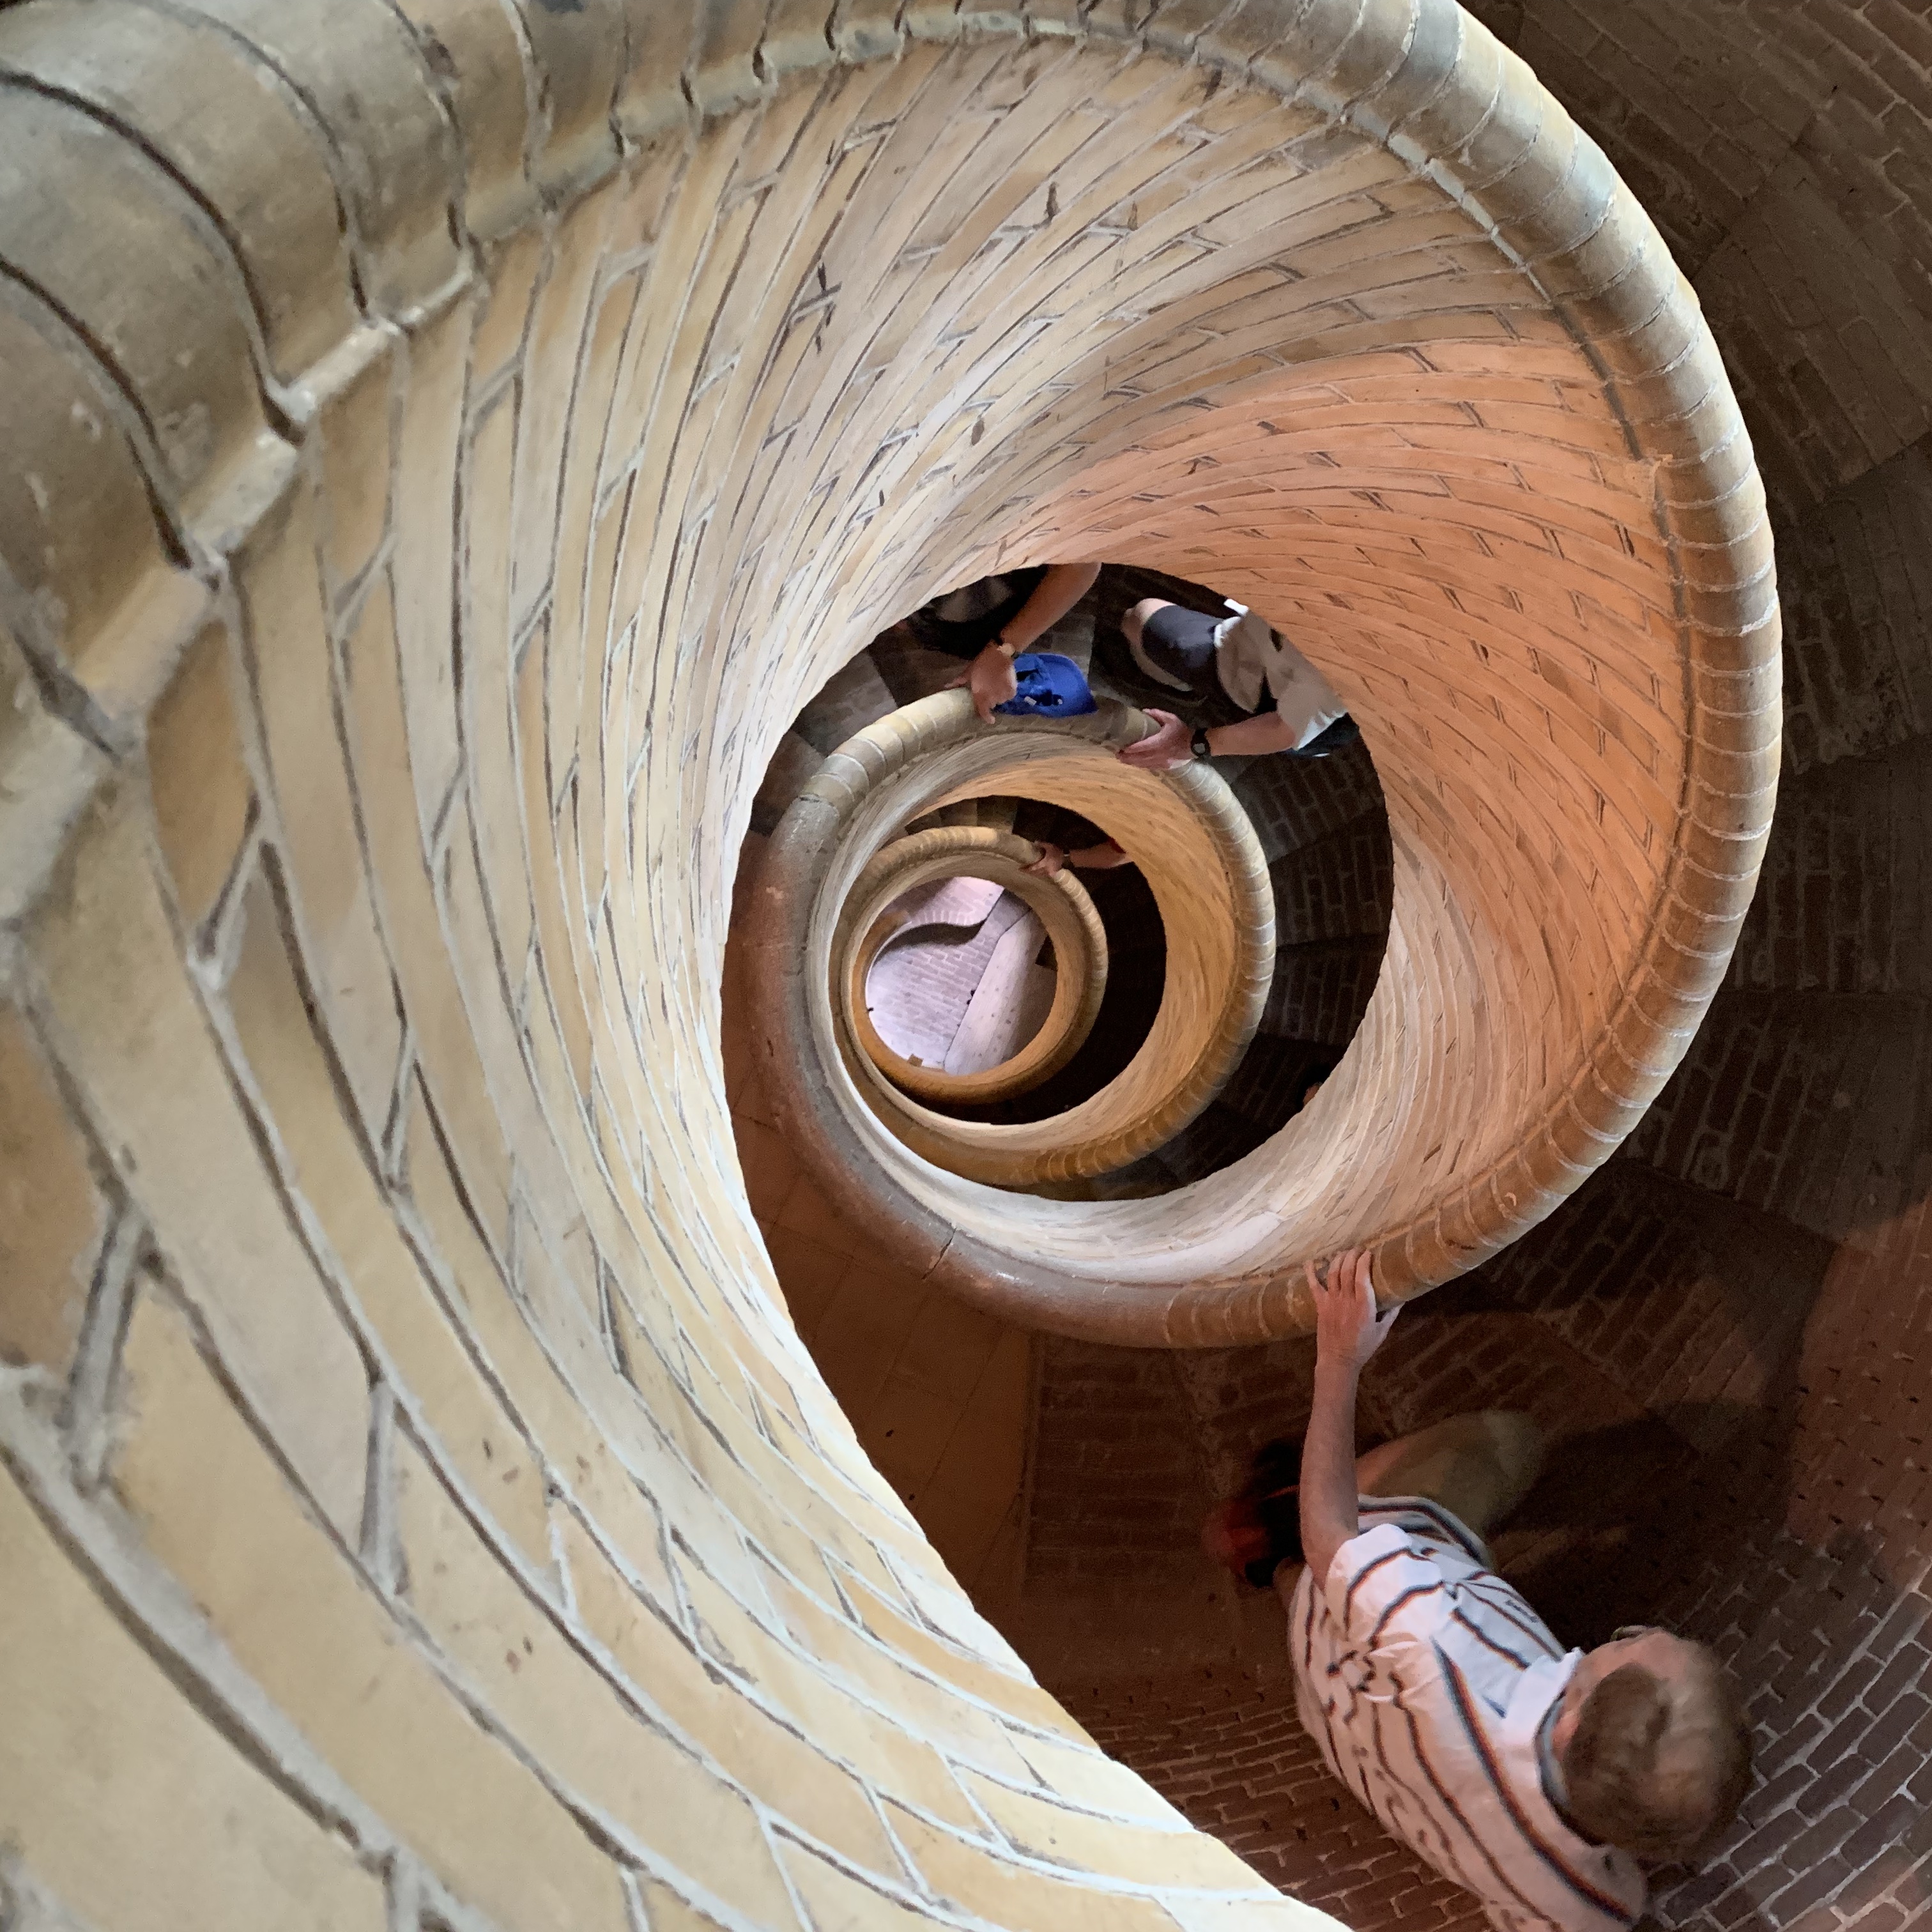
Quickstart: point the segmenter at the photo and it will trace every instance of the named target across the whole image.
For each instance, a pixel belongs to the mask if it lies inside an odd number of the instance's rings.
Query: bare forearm
[[[1229,724],[1210,728],[1206,734],[1210,753],[1217,755],[1258,755],[1292,748],[1294,736],[1287,722],[1277,711],[1249,717]]]
[[[1002,628],[1002,640],[1015,652],[1028,649],[1078,604],[1097,578],[1100,565],[1084,563],[1052,566],[1018,613]]]
[[[1111,841],[1070,850],[1066,854],[1067,862],[1078,868],[1087,870],[1111,869],[1131,862],[1124,848]]]
[[[1322,1363],[1317,1366],[1312,1408],[1304,1444],[1300,1472],[1299,1507],[1304,1554],[1318,1583],[1324,1582],[1336,1552],[1360,1532],[1354,1441],[1358,1376],[1353,1368]]]

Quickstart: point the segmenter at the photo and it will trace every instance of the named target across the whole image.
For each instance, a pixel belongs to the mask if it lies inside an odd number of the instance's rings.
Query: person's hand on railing
[[[966,670],[949,681],[946,688],[967,688],[970,691],[976,712],[982,723],[992,723],[995,706],[1013,698],[1018,688],[1012,654],[1000,639],[987,644],[971,662]]]
[[[1378,1312],[1368,1252],[1360,1249],[1342,1251],[1331,1261],[1324,1277],[1311,1259],[1305,1264],[1306,1277],[1316,1311],[1317,1376],[1327,1371],[1357,1376],[1384,1340],[1401,1309],[1400,1303]]]
[[[1180,718],[1162,710],[1148,708],[1144,715],[1157,724],[1156,731],[1118,752],[1119,761],[1137,769],[1154,772],[1168,771],[1189,762],[1192,756],[1190,728]]]

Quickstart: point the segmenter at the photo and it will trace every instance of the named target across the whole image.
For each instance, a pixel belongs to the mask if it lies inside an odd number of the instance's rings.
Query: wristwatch
[[[1193,731],[1190,742],[1190,749],[1193,758],[1198,760],[1208,760],[1213,755],[1208,737],[1208,728],[1198,726]]]

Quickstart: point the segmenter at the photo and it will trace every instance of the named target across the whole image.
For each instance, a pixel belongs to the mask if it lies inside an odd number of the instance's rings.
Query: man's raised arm
[[[1317,1356],[1312,1408],[1304,1444],[1300,1476],[1300,1521],[1304,1556],[1318,1587],[1324,1586],[1336,1552],[1360,1532],[1354,1427],[1359,1373],[1392,1327],[1400,1304],[1377,1316],[1367,1252],[1355,1249],[1336,1256],[1324,1282],[1311,1261],[1305,1265],[1316,1311]]]
[[[1021,608],[971,662],[967,671],[951,682],[953,687],[964,684],[971,692],[976,710],[982,722],[991,723],[996,706],[1013,698],[1018,686],[1012,659],[1031,646],[1079,602],[1097,579],[1100,567],[1097,562],[1052,565]]]

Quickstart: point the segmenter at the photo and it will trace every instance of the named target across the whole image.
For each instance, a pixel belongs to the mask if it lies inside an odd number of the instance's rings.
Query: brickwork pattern
[[[1311,944],[1278,956],[1277,980],[1263,1017],[1264,1029],[1279,1037],[1340,1048],[1352,1040],[1370,1000],[1382,962],[1383,943],[1379,936],[1333,944]]]
[[[863,625],[841,546],[929,457],[940,494],[865,526],[901,562],[1040,405],[967,379],[1000,272],[1033,274],[1070,189],[1012,176],[1013,199],[970,209],[1016,153],[1042,160],[1066,9],[974,10],[988,41],[937,52],[958,8],[717,6],[699,36],[674,8],[28,1],[4,8],[0,906],[1,1910],[32,1924],[1226,1923],[1189,1900],[1152,1904],[1124,1816],[1171,1821],[1040,1706],[974,1623],[793,1347],[735,1194],[709,993],[744,802],[778,729]],[[1714,1636],[1760,1684],[1768,1776],[1735,1844],[1679,1894],[1668,1922],[1889,1932],[1923,1919],[1930,1861],[1922,1366],[1931,1346],[1924,1140],[1869,1148],[1903,1175],[1882,1214],[1828,1239],[1750,1208],[1839,1198],[1839,1138],[1810,1129],[1774,1184],[1728,1210],[1676,1172],[1609,1169],[1522,1252],[1559,1254],[1538,1280],[1412,1312],[1377,1426],[1522,1390],[1546,1414],[1572,1412],[1627,1473],[1607,1499],[1581,1459],[1570,1478],[1608,1527],[1576,1548],[1574,1526],[1529,1523],[1539,1598],[1606,1616],[1624,1594]],[[1791,1034],[1854,976],[1910,974],[1910,836],[1884,833],[1867,760],[1923,734],[1914,14],[1875,3],[1599,8],[1613,46],[1649,28],[1647,58],[1620,64],[1540,0],[1482,0],[1498,31],[1590,50],[1557,81],[1682,243],[1708,176],[1682,192],[1643,173],[1664,112],[1618,105],[1659,76],[1690,122],[1742,126],[1774,188],[1725,243],[1706,225],[1699,277],[1786,510],[1784,568],[1800,578],[1787,750],[1820,821],[1858,816],[1866,892],[1825,887],[1822,861],[1792,858],[1741,988],[1803,993]],[[1597,1562],[1708,1440],[1687,1516],[1696,1536],[1626,1570]],[[1645,1258],[1682,1205],[1749,1264],[1686,1298],[1682,1274]],[[722,552],[733,509],[810,459],[787,549]],[[983,276],[981,308],[932,306],[932,332],[875,333],[925,264]],[[974,398],[959,418],[896,442],[893,358]],[[796,156],[887,225],[814,262],[821,229]],[[1172,124],[1210,175],[1242,137],[1238,86]],[[1217,1433],[1223,1461],[1254,1438],[1289,1344],[1240,1385]],[[1280,1829],[1258,1768],[1223,1828],[1256,1847]],[[786,326],[768,361],[734,362],[735,322],[769,298]],[[1775,70],[1820,129],[1780,176]],[[1752,1170],[1756,1106],[1722,1115],[1721,1186]],[[1013,1808],[1057,1792],[1049,1826],[1113,1834],[1070,1859]],[[1212,1714],[1192,1678],[1166,1679],[1162,1737]],[[936,146],[917,104],[987,87]],[[788,412],[743,433],[743,386],[770,374]],[[1096,29],[1208,10],[1096,4]],[[890,593],[972,560],[922,555]],[[1124,123],[1147,62],[1091,118]],[[857,303],[854,262],[885,264],[885,294]],[[1119,1706],[1054,1679],[1097,1729]],[[658,518],[665,475],[701,514]]]
[[[928,1064],[941,1065],[997,941],[1025,912],[1018,899],[969,875],[938,882],[940,891],[952,891],[952,899],[932,907],[932,884],[918,887],[889,910],[889,918],[905,914],[905,923],[892,933],[902,957],[889,967],[876,955],[864,988],[866,1004],[895,1051],[919,1051]],[[922,925],[938,928],[914,939]]]
[[[1796,592],[1787,605],[1786,770],[1801,772],[1844,758],[1880,755],[1932,731],[1932,666],[1924,642],[1932,620],[1932,584],[1927,561],[1932,554],[1932,452],[1922,440],[1826,497],[1814,512],[1781,521],[1778,537],[1785,574]]]
[[[1741,938],[1726,989],[1779,989],[1822,994],[1924,995],[1932,986],[1932,881],[1927,872],[1932,831],[1932,731],[1899,749],[1832,765],[1786,784],[1756,899]]]
[[[1753,1688],[1763,1776],[1735,1840],[1702,1873],[1670,1879],[1658,1904],[1664,1925],[1887,1932],[1924,1922],[1932,1904],[1924,1415],[1932,1133],[1905,1102],[1922,1089],[1925,680],[1932,674],[1922,578],[1928,496],[1909,404],[1895,413],[1899,358],[1923,380],[1922,322],[1900,332],[1894,288],[1873,269],[1850,220],[1819,220],[1816,138],[1804,122],[1844,83],[1868,109],[1883,44],[1902,47],[1918,24],[1916,10],[1889,5],[1542,4],[1542,0],[1476,0],[1473,10],[1539,70],[1643,194],[1742,372],[1745,410],[1786,508],[1780,517],[1780,582],[1787,616],[1787,782],[1762,889],[1708,1036],[1696,1050],[1654,1119],[1579,1196],[1465,1286],[1406,1316],[1380,1379],[1365,1393],[1379,1432],[1484,1400],[1526,1402],[1585,1448],[1560,1466],[1512,1543],[1510,1562],[1567,1635],[1587,1642],[1626,1616],[1672,1621],[1718,1643]],[[1360,1927],[1454,1922],[1459,1906],[1305,1772],[1310,1760],[1273,1720],[1282,1690],[1252,1652],[1195,1670],[1082,1676],[1077,1660],[1124,1613],[1117,1598],[1087,1622],[1064,1594],[1056,1603],[1063,1651],[1028,1649],[1092,1732],[1258,1865]],[[1178,1462],[1201,1485],[1225,1489],[1253,1443],[1300,1420],[1294,1345],[1180,1359],[1204,1379],[1192,1404],[1149,1398],[1150,1432],[1192,1429],[1198,1447]],[[1896,160],[1908,165],[1932,96],[1924,59],[1883,56]],[[1131,1522],[1160,1509],[1166,1468],[1148,1467],[1114,1501]],[[1187,1607],[1170,1597],[1152,1617],[1168,1655],[1185,1649]],[[1915,184],[1877,204],[1894,230],[1924,219],[1925,196]],[[1185,1576],[1190,1523],[1154,1556]],[[1769,190],[1780,142],[1808,152]],[[1078,1573],[1078,1547],[1055,1555],[1062,1578]],[[1380,1868],[1398,1888],[1377,1895],[1364,1874]],[[1848,218],[1860,214],[1850,176],[1841,176]],[[1763,194],[1737,245],[1724,237]]]
[[[1035,846],[989,826],[935,826],[885,844],[854,886],[833,942],[838,977],[828,989],[842,1032],[896,1090],[924,1103],[928,1114],[1029,1090],[1071,1060],[1090,1031],[1105,996],[1108,966],[1106,930],[1082,884],[1070,867],[1047,880],[1030,874]],[[916,945],[899,958],[880,949],[910,944],[902,919],[905,885],[950,875],[956,884],[996,891],[977,935],[955,944]],[[882,1036],[872,1016],[884,966],[908,1018],[926,1014],[925,1027],[910,1029],[926,1052],[924,1064]],[[1004,1034],[1004,1045],[976,1067],[953,1065],[959,1047],[977,1034],[982,1055],[994,1042],[987,1026]],[[1056,967],[1052,972],[1037,967],[1035,956],[1050,948]]]
[[[1354,936],[1276,943],[1274,974],[1259,1030],[1207,1112],[1156,1154],[1084,1184],[1094,1196],[1135,1196],[1170,1190],[1255,1150],[1300,1108],[1310,1080],[1330,1071],[1358,1028],[1380,972],[1393,904],[1392,857],[1381,787],[1365,745],[1316,762],[1281,758],[1216,759],[1269,857],[1276,926],[1304,933],[1327,914]],[[994,1106],[963,1110],[912,1069],[895,1066],[892,1080],[945,1113],[987,1121],[1042,1120],[1080,1103],[1125,1069],[1146,1036],[1162,999],[1166,947],[1157,904],[1141,865],[1083,877],[1125,974],[1108,974],[1106,1010],[1093,1038],[1064,1072]],[[894,625],[830,680],[799,713],[768,769],[754,808],[754,830],[772,830],[826,762],[801,745],[832,750],[894,708],[942,688],[958,676],[957,661],[908,645],[908,627]],[[1117,626],[1137,598],[1157,595],[1206,611],[1224,608],[1212,590],[1136,566],[1102,564],[1093,589],[1043,640],[1089,668],[1096,694],[1129,704],[1152,700],[1143,678],[1122,666],[1129,653]],[[1090,843],[1099,834],[1090,822],[1035,802],[982,797],[959,801],[910,822],[911,831],[944,824],[1011,830],[1020,836]],[[742,954],[755,940],[752,924],[734,924],[733,944]],[[1126,810],[1123,824],[1143,832],[1138,814]]]
[[[1002,1239],[967,1195],[933,1189],[841,1107],[840,1082],[802,1072],[789,1112],[825,1185],[910,1265],[962,1292],[1071,1332],[1196,1344],[1286,1332],[1305,1321],[1298,1262],[1346,1238],[1376,1243],[1390,1292],[1406,1295],[1453,1276],[1548,1213],[1634,1124],[1688,1041],[1750,896],[1774,775],[1775,602],[1762,501],[1714,349],[1659,238],[1522,69],[1454,9],[1334,6],[1286,31],[1265,7],[1204,28],[1158,7],[1136,25],[1148,47],[1213,65],[1218,86],[1130,162],[1088,146],[1048,184],[1038,227],[1011,230],[1002,272],[1034,265],[1032,386],[990,400],[968,437],[1024,422],[1040,433],[1010,468],[962,476],[946,566],[917,580],[928,588],[1003,562],[1120,554],[1214,580],[1278,622],[1331,672],[1380,754],[1394,838],[1393,938],[1360,1040],[1307,1124],[1156,1222],[1132,1203],[1080,1203],[1051,1218],[1016,1210]],[[1410,1042],[1437,1040],[1456,1076],[1404,1084]],[[814,1036],[802,1010],[771,1043],[772,1066],[796,1064]],[[1354,127],[1390,126],[1386,146],[1338,132],[1329,110],[1346,97]],[[1072,254],[1052,248],[1061,210],[1087,224]],[[898,539],[911,569],[936,560],[938,537]],[[1267,156],[1233,173],[1208,170],[1208,154]],[[1434,143],[1450,172],[1418,176],[1414,157]],[[1075,141],[1081,116],[1063,110],[1053,139]],[[1286,106],[1270,90],[1295,76],[1310,83]],[[1080,58],[1049,34],[1042,61]],[[1103,284],[1096,266],[1131,239]]]
[[[1106,1924],[1158,1932],[1314,1922],[1095,1749],[970,1604],[854,1436],[786,1318],[731,1146],[716,1011],[730,878],[757,777],[786,721],[913,570],[876,564],[873,460],[935,388],[934,340],[960,308],[844,302],[848,272],[905,294],[935,250],[1026,217],[1024,189],[975,201],[1036,139],[1023,109],[1048,62],[1009,22],[963,45],[945,18],[902,50],[891,8],[208,0],[168,7],[32,0],[0,13],[0,1257],[1,1898],[14,1918],[118,1927],[751,1928]],[[966,449],[981,413],[961,410],[914,451],[936,478],[903,529],[944,528],[945,448]]]
[[[1190,1818],[1234,1847],[1279,1887],[1358,1928],[1387,1924],[1478,1932],[1488,1923],[1478,1904],[1387,1836],[1372,1816],[1334,1780],[1296,1715],[1292,1684],[1284,1670],[1238,1671],[1226,1668],[1065,1688],[1062,1694],[1097,1743],[1136,1765]]]
[[[776,1125],[752,1053],[743,956],[742,910],[756,886],[764,841],[750,834],[734,886],[734,941],[727,954],[722,992],[724,1084],[748,1196],[793,1322],[872,1462],[910,1508],[950,1570],[983,1610],[996,1615],[1016,1587],[1023,1548],[1024,1482],[1034,1390],[1036,1340],[916,1281],[837,1215],[804,1172]]]
[[[1359,747],[1292,768],[1292,782],[1283,782],[1278,772],[1252,762],[1233,783],[1237,796],[1249,813],[1272,866],[1374,818],[1385,816],[1382,787],[1376,775],[1372,754]]]
[[[1838,1238],[1884,1222],[1910,1207],[1924,1188],[1928,1135],[1928,1007],[1922,998],[1890,1000],[1865,995],[1840,996],[1822,1005],[1814,994],[1779,992],[1723,994],[1682,1069],[1627,1147],[1628,1154],[1716,1192],[1776,1210],[1798,1226]]]
[[[1142,734],[1139,713],[1112,702],[1073,718],[1018,718],[983,727],[964,691],[943,691],[890,713],[842,746],[788,810],[772,842],[746,937],[760,1064],[787,1130],[843,1210],[926,1273],[944,1250],[952,1286],[975,1276],[983,1304],[1004,1313],[1028,1259],[1006,1260],[991,1280],[981,1255],[1028,1256],[1051,1232],[1032,1202],[974,1184],[1059,1181],[1106,1172],[1152,1150],[1200,1110],[1232,1067],[1258,1025],[1274,963],[1273,897],[1257,840],[1224,783],[1198,766],[1160,779],[1122,765],[1112,753]],[[920,856],[934,842],[990,841],[987,874],[1023,896],[1079,938],[1079,977],[1070,974],[1060,993],[1069,1016],[1097,1011],[1100,932],[1084,891],[1070,871],[1040,882],[1021,869],[1031,845],[986,827],[935,828],[890,843],[892,830],[937,806],[1023,792],[1121,831],[1158,902],[1168,944],[1160,1005],[1146,1042],[1115,1080],[1078,1105],[1040,1122],[959,1123],[922,1105],[924,1081],[904,1067],[889,1080],[849,990],[902,862],[908,880],[945,861]]]
[[[1519,1246],[1405,1318],[1364,1395],[1382,1432],[1487,1400],[1526,1404],[1574,1442],[1504,1545],[1507,1560],[1566,1636],[1586,1642],[1627,1618],[1666,1621],[1714,1642],[1751,1694],[1761,1780],[1732,1838],[1700,1873],[1663,1875],[1658,1922],[1742,1932],[1900,1932],[1932,1914],[1932,1604],[1923,1383],[1932,1282],[1932,1126],[1922,1106],[1928,646],[1925,478],[1923,153],[1932,89],[1922,8],[1813,0],[1726,0],[1690,8],[1632,0],[1472,0],[1472,10],[1528,58],[1637,189],[1696,283],[1731,367],[1772,489],[1786,623],[1785,788],[1759,896],[1705,1035],[1627,1151]],[[1334,1875],[1296,1888],[1364,1929],[1454,1917],[1454,1895],[1405,1889],[1399,1906],[1345,1890],[1378,1852],[1354,1840],[1330,1792],[1299,1786],[1292,1744],[1276,1757],[1270,1726],[1226,1724],[1222,1709],[1276,1708],[1267,1662],[1219,1643],[1204,1668],[1080,1675],[1081,1628],[1041,1666],[1088,1728],[1273,1875],[1312,1860]],[[1297,1364],[1255,1349],[1256,1374],[1202,1355],[1202,1440],[1225,1403],[1238,1450],[1300,1419]],[[1168,1621],[1186,1645],[1190,1606],[1172,1600]]]
[[[1301,945],[1350,939],[1380,940],[1387,927],[1388,914],[1394,895],[1393,862],[1386,819],[1378,814],[1366,814],[1292,850],[1271,867],[1280,914],[1282,944]]]
[[[1365,1442],[1480,1405],[1527,1408],[1552,1443],[1545,1480],[1493,1545],[1499,1562],[1567,1641],[1588,1646],[1628,1621],[1659,1621],[1712,1642],[1748,1693],[1760,1778],[1733,1832],[1700,1868],[1656,1874],[1657,1922],[1762,1932],[1876,1932],[1921,1922],[1932,1898],[1932,1612],[1924,1559],[1932,1516],[1916,1389],[1929,1304],[1924,1205],[1843,1243],[1621,1161],[1510,1252],[1407,1314],[1364,1384]],[[1052,1578],[1058,1629],[1015,1618],[1045,1678],[1093,1735],[1283,1887],[1360,1928],[1481,1923],[1467,1899],[1388,1840],[1328,1775],[1295,1720],[1278,1609],[1256,1594],[1240,1632],[1189,1550],[1192,1530],[1167,1498],[1231,1488],[1255,1443],[1301,1426],[1312,1362],[1305,1342],[1162,1358],[1055,1345],[1048,1352],[1028,1580]],[[1080,1459],[1050,1463],[1046,1420],[1054,1412],[1118,1418],[1082,1436]],[[1118,1551],[1165,1611],[1151,1611],[1099,1556]],[[1129,1388],[1150,1392],[1142,1415],[1160,1458],[1130,1429]],[[1132,1650],[1119,1634],[1133,1618],[1161,1638]]]
[[[1721,0],[1694,9],[1648,0],[1605,7],[1582,0],[1485,0],[1476,10],[1534,67],[1632,184],[1690,277],[1724,347],[1774,494],[1790,508],[1816,501],[1891,458],[1932,429],[1932,389],[1918,347],[1932,310],[1926,268],[1932,225],[1922,188],[1932,135],[1925,111],[1932,40],[1922,9],[1849,0]]]

